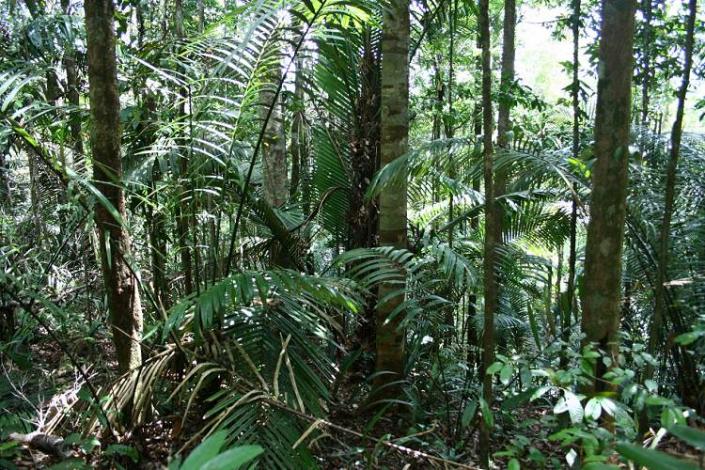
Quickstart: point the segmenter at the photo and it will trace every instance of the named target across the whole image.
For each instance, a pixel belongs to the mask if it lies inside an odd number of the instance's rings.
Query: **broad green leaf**
[[[477,407],[477,402],[471,401],[465,408],[462,415],[461,419],[461,423],[463,428],[467,427],[475,415]]]
[[[530,401],[533,401],[541,397],[553,387],[549,386],[542,386],[537,389],[532,395]]]
[[[205,464],[219,454],[227,436],[227,432],[223,430],[215,433],[205,440],[193,450],[184,462],[180,470],[201,470]]]
[[[705,432],[685,425],[674,425],[669,428],[668,431],[675,436],[692,446],[702,451],[705,451]]]
[[[521,467],[519,461],[515,458],[514,458],[509,461],[507,469],[510,470],[520,470]]]
[[[580,398],[575,394],[569,390],[563,389],[563,396],[561,397],[553,408],[553,413],[558,414],[564,413],[567,411],[570,416],[570,421],[574,424],[580,423],[582,421],[585,414],[583,407],[580,403]]]
[[[135,463],[139,462],[139,454],[137,450],[133,447],[127,445],[121,444],[112,444],[107,447],[104,454],[109,455],[120,455],[128,457]]]
[[[492,375],[496,373],[502,369],[504,365],[502,362],[498,361],[494,363],[487,369],[486,374],[488,375]]]
[[[234,470],[238,469],[243,465],[251,461],[261,454],[264,450],[259,446],[251,445],[233,448],[213,458],[200,468],[200,470]]]
[[[705,336],[705,331],[694,331],[679,335],[675,339],[676,342],[684,346],[689,345],[696,341],[701,337]]]
[[[566,402],[566,406],[571,419],[571,422],[575,424],[582,422],[584,415],[584,411],[579,398],[575,394],[568,390],[564,390],[564,394]]]
[[[490,429],[494,427],[494,420],[492,412],[487,402],[482,398],[480,398],[480,408],[482,413],[483,419],[486,425]]]
[[[88,465],[81,459],[74,458],[72,459],[66,460],[51,466],[48,470],[82,470],[92,468]]]
[[[598,398],[594,397],[587,402],[585,409],[585,415],[595,420],[599,419],[602,411],[602,407]]]
[[[650,470],[696,470],[700,468],[696,465],[691,463],[671,456],[665,453],[631,444],[625,443],[617,444],[617,451],[624,457],[638,464],[645,466]]]
[[[500,376],[499,376],[501,383],[505,385],[509,384],[512,378],[514,370],[513,366],[511,364],[507,364],[502,367],[502,368],[500,372]]]

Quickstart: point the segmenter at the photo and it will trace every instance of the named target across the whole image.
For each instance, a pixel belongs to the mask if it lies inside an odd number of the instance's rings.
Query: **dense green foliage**
[[[685,2],[640,1],[635,34],[631,140],[618,354],[610,356],[581,339],[581,302],[586,234],[590,205],[601,5],[585,0],[576,17],[564,3],[541,0],[519,2],[521,12],[537,9],[555,15],[546,24],[559,44],[579,24],[580,62],[553,63],[557,82],[569,84],[553,102],[520,78],[501,88],[496,64],[492,100],[511,109],[510,145],[494,149],[492,170],[506,177],[506,189],[496,197],[503,231],[496,251],[497,309],[494,315],[496,362],[483,372],[494,377],[494,402],[482,398],[483,269],[485,229],[481,72],[478,44],[478,5],[472,0],[411,0],[409,153],[379,169],[383,21],[386,2],[366,0],[115,0],[123,173],[110,182],[125,189],[128,215],[123,218],[94,182],[83,1],[0,1],[0,441],[0,469],[35,465],[59,468],[248,468],[252,461],[265,468],[477,468],[479,427],[491,428],[492,461],[500,468],[614,468],[628,461],[651,468],[701,468],[705,447],[705,136],[702,132],[705,26],[701,10],[695,22],[693,63],[669,235],[665,317],[658,324],[658,347],[650,349],[676,92],[683,74],[689,11]],[[93,209],[105,207],[133,240],[128,265],[139,286],[144,314],[141,367],[118,375],[103,278],[106,271]],[[404,328],[404,374],[395,397],[375,398],[381,371],[374,371],[374,310],[400,295],[403,300],[390,314]],[[379,195],[404,189],[407,195],[407,249],[378,246]],[[284,205],[272,204],[266,162],[277,144],[284,144],[287,176]],[[492,55],[500,59],[503,1],[489,1]],[[597,362],[604,365],[609,392],[587,392]],[[64,438],[44,450],[30,433]],[[571,234],[575,234],[575,273],[570,274]]]

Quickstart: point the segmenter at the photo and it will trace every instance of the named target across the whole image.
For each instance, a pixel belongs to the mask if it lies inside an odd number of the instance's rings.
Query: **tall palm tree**
[[[382,111],[380,132],[381,136],[380,155],[380,163],[382,167],[396,160],[407,152],[409,128],[409,67],[408,62],[410,38],[409,0],[392,0],[384,11],[382,48],[381,105]],[[404,287],[397,284],[383,283],[379,289],[380,302],[376,315],[376,370],[379,374],[378,386],[385,386],[397,381],[403,376],[405,335],[401,327],[402,313],[395,311],[404,301]],[[407,221],[407,194],[405,180],[400,187],[386,188],[379,196],[379,245],[404,249],[407,245],[406,225]],[[392,395],[394,387],[386,387],[381,393],[385,396]]]

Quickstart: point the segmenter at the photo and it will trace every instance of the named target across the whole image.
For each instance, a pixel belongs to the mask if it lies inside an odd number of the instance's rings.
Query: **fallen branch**
[[[9,434],[9,439],[19,442],[26,445],[31,448],[38,450],[46,454],[64,458],[68,458],[71,454],[64,443],[63,438],[35,431],[29,434],[13,433]]]

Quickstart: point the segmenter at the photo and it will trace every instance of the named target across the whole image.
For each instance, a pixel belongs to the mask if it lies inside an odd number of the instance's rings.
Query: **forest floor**
[[[21,444],[11,440],[0,444],[0,468],[47,468],[62,462],[70,464],[58,468],[104,468],[159,469],[167,466],[170,456],[181,450],[190,450],[194,444],[185,445],[202,423],[201,418],[206,410],[194,408],[184,422],[178,406],[174,408],[174,413],[153,418],[117,439],[106,435],[96,437],[85,434],[85,404],[80,404],[79,391],[83,382],[61,348],[47,337],[30,345],[31,362],[20,370],[5,363],[3,372],[12,382],[13,394],[24,402],[30,427],[66,438],[60,455],[43,452],[34,445]],[[462,446],[453,443],[454,438],[442,423],[435,421],[421,431],[410,432],[403,412],[387,414],[376,421],[371,431],[370,422],[376,419],[374,414],[364,411],[365,384],[356,379],[341,383],[327,419],[307,423],[318,432],[313,445],[314,453],[322,469],[415,468],[477,468],[477,433],[471,430],[463,436]],[[514,410],[512,423],[504,427],[497,426],[498,432],[493,436],[496,453],[514,447],[522,447],[527,450],[519,457],[523,468],[568,468],[565,458],[566,450],[557,440],[547,438],[556,428],[556,420],[547,407],[527,406]],[[95,341],[67,341],[73,353],[80,358],[99,356],[99,368],[87,368],[83,370],[97,388],[104,385],[115,369],[112,345],[107,337],[99,336]],[[704,469],[705,455],[675,439],[667,437],[659,442],[658,448],[678,457],[687,459]],[[509,457],[505,456],[496,459],[496,468],[506,468]],[[32,402],[29,397],[45,397],[42,401]],[[5,408],[3,413],[16,411]]]

